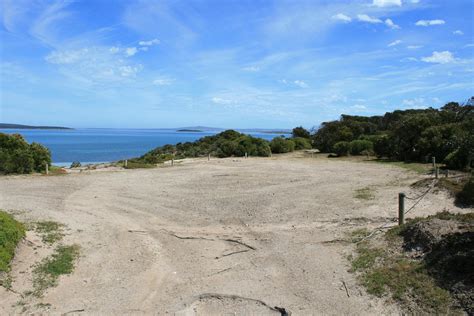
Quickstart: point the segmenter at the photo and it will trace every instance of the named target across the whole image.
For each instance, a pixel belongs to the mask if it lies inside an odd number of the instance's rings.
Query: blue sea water
[[[174,129],[88,129],[54,130],[12,129],[0,129],[1,133],[15,134],[13,133],[22,134],[28,142],[36,142],[42,144],[51,150],[53,163],[57,165],[68,165],[74,161],[78,161],[83,164],[87,163],[106,162],[116,161],[140,156],[150,150],[166,144],[175,144],[181,142],[191,142],[203,137],[216,134],[221,131],[187,132],[179,132]],[[269,140],[283,134],[276,134],[264,133],[261,131],[247,131],[244,133]]]

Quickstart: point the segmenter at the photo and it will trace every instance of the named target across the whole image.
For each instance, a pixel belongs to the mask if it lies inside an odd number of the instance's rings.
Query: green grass
[[[52,165],[51,165],[48,169],[49,174],[47,175],[51,176],[58,175],[63,175],[68,173],[61,167]],[[45,171],[44,171],[41,173],[45,174]]]
[[[474,213],[464,214],[455,214],[447,212],[442,212],[425,218],[415,218],[403,225],[394,227],[387,232],[384,239],[375,246],[373,240],[368,240],[358,243],[354,255],[349,257],[351,265],[351,272],[357,272],[359,281],[366,289],[368,293],[378,297],[388,296],[399,302],[408,313],[421,313],[440,314],[453,313],[453,300],[449,292],[437,285],[436,281],[428,272],[427,267],[424,261],[411,258],[404,253],[401,247],[402,243],[402,233],[412,224],[421,221],[426,221],[434,218],[443,219],[454,219],[464,223],[474,223]],[[365,229],[352,231],[352,235],[356,241],[370,233]]]
[[[79,255],[79,248],[77,245],[69,246],[62,246],[57,247],[52,255],[46,258],[35,267],[34,271],[33,284],[34,290],[33,294],[36,296],[41,296],[46,289],[57,285],[58,279],[61,275],[70,274],[74,269],[74,264]]]
[[[17,221],[9,214],[3,211],[0,211],[0,272],[8,272],[10,268],[10,263],[14,256],[15,251],[16,247],[19,242],[25,235],[25,228],[23,224]]]
[[[36,222],[34,226],[35,226],[35,231],[41,235],[42,239],[42,241],[48,244],[52,244],[56,242],[61,240],[64,235],[62,231],[63,227],[63,225],[59,223],[52,221],[44,221],[40,222]]]
[[[355,190],[354,197],[358,199],[365,200],[373,200],[375,197],[374,190],[368,187],[364,187],[366,188],[363,188]]]
[[[408,170],[416,172],[422,174],[424,174],[428,172],[432,169],[432,165],[430,164],[414,163],[408,163],[400,161],[396,161],[385,159],[376,159],[374,160],[370,160],[370,162],[374,162],[384,164],[400,167]]]

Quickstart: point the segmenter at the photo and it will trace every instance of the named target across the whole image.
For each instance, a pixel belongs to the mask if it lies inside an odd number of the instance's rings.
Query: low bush
[[[2,133],[0,133],[0,172],[6,174],[15,173],[22,174],[34,172],[43,172],[46,168],[46,164],[51,165],[51,154],[47,148],[37,143],[33,143],[29,144],[21,135],[17,134],[10,135]]]
[[[9,270],[10,266],[10,262],[14,256],[15,250],[18,243],[25,235],[25,227],[21,223],[17,221],[9,214],[3,211],[0,211],[0,272],[4,272]]]
[[[348,156],[351,150],[351,146],[349,142],[345,141],[340,141],[342,142],[337,142],[334,146],[333,151],[339,156]]]
[[[275,137],[270,143],[270,145],[272,153],[286,153],[291,152],[295,150],[295,143],[293,140],[282,138],[284,137]]]
[[[296,137],[291,140],[295,143],[295,150],[311,149],[312,147],[310,139],[306,138],[298,137]]]
[[[350,153],[353,155],[360,155],[364,152],[373,152],[373,144],[371,141],[365,140],[355,140],[351,142],[350,143]]]

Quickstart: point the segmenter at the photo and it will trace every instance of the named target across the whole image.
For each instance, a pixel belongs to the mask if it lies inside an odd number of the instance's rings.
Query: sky
[[[199,125],[232,128],[290,128],[301,125],[308,128],[319,125],[323,121],[338,119],[341,114],[376,115],[397,109],[439,107],[450,101],[463,102],[474,94],[474,0],[357,0],[351,1],[327,0],[182,0],[167,1],[149,0],[0,0],[1,27],[0,122],[40,125],[56,125],[76,127],[149,128],[195,126]]]

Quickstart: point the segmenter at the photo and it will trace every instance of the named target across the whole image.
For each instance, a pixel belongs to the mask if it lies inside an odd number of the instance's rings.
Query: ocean
[[[48,130],[28,129],[0,129],[0,133],[15,134],[20,134],[29,142],[37,142],[49,148],[51,152],[53,164],[61,166],[68,166],[74,161],[78,161],[82,164],[116,161],[140,156],[150,150],[166,144],[175,144],[181,142],[191,142],[203,137],[219,133],[221,131],[181,132],[175,129],[97,129]],[[281,135],[288,136],[288,134],[269,133],[261,131],[246,131],[243,133],[269,140]]]

